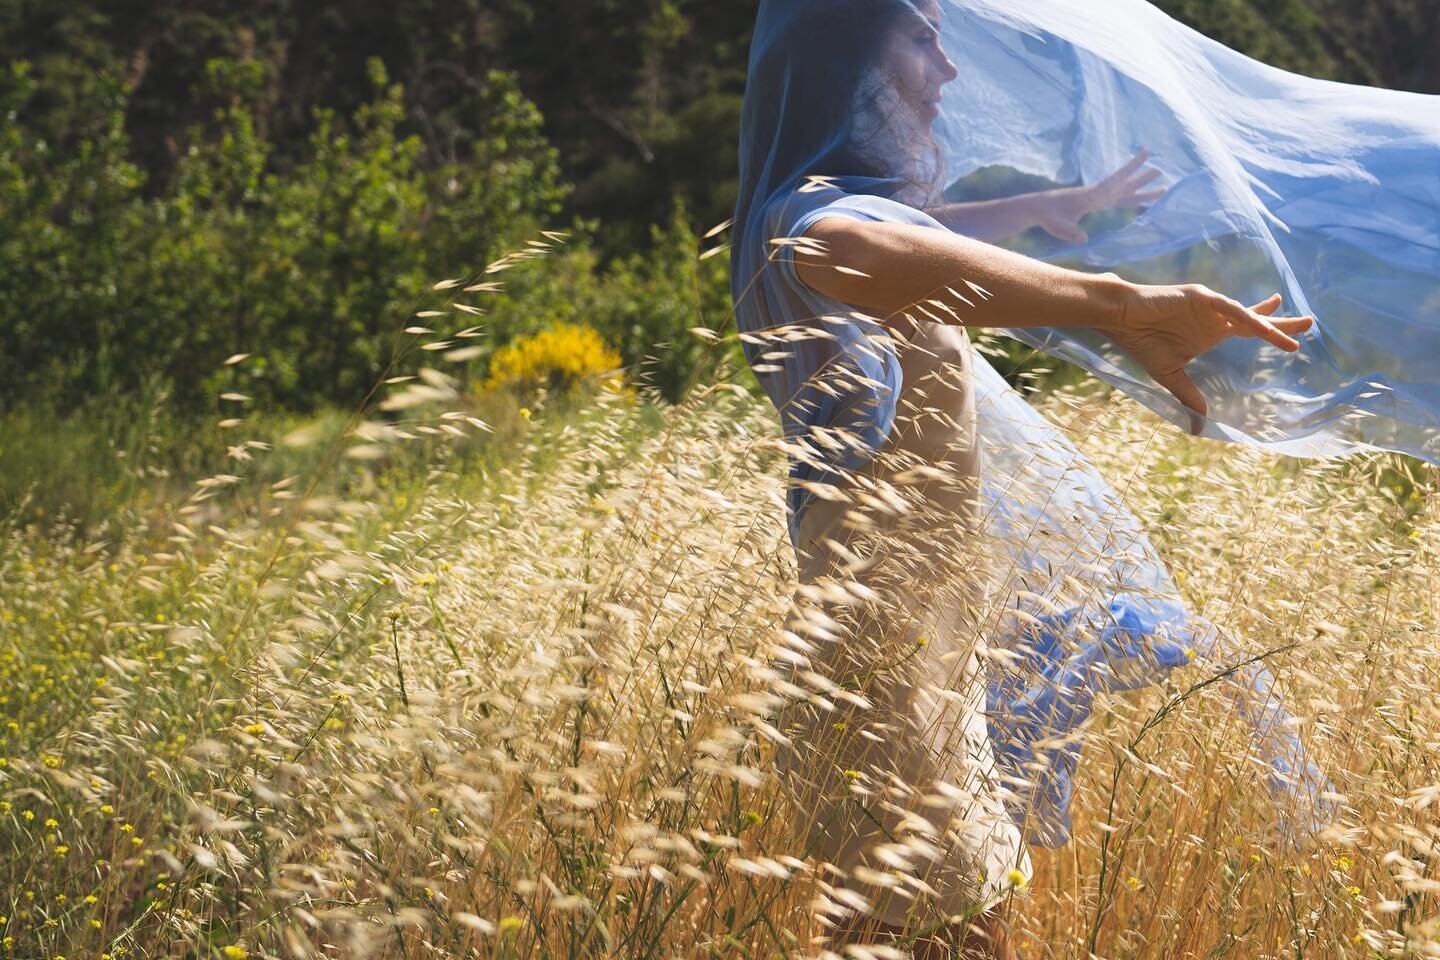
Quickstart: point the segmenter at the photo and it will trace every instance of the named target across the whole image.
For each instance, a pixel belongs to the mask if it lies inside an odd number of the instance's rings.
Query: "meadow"
[[[15,495],[0,529],[0,956],[32,958],[207,957],[819,957],[847,897],[805,851],[792,805],[774,774],[777,657],[801,649],[781,631],[796,579],[783,521],[784,457],[770,406],[746,388],[721,335],[695,330],[710,360],[677,404],[624,381],[605,350],[573,366],[583,390],[472,388],[443,369],[477,319],[464,305],[494,293],[486,274],[436,285],[448,304],[411,324],[371,397],[358,410],[305,420],[248,413],[245,396],[203,442],[224,451],[223,466],[189,478],[133,463],[102,468],[124,482],[81,514]],[[1124,495],[1197,611],[1232,630],[1279,678],[1308,749],[1343,797],[1343,816],[1299,850],[1276,843],[1275,812],[1244,726],[1198,662],[1145,691],[1102,698],[1088,727],[1069,845],[1033,852],[1036,874],[1004,904],[1027,958],[1440,957],[1435,857],[1440,780],[1435,588],[1440,532],[1432,473],[1386,454],[1307,462],[1191,439],[1091,381],[1033,398]],[[24,432],[10,432],[3,455],[24,458]],[[547,236],[518,257],[541,257],[556,239]],[[897,956],[882,946],[848,955]]]

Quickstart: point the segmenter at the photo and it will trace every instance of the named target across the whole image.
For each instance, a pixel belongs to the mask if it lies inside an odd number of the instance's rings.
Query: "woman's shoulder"
[[[778,192],[767,205],[766,214],[767,235],[772,238],[797,238],[815,222],[826,216],[841,216],[862,220],[934,225],[936,221],[924,212],[900,202],[880,195],[847,191],[823,178],[811,178]]]

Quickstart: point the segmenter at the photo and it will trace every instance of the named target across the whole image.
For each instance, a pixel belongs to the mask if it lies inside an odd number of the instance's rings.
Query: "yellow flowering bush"
[[[622,362],[619,353],[608,346],[597,331],[583,324],[558,323],[532,335],[520,338],[496,351],[491,361],[489,376],[485,384],[487,389],[510,387],[529,390],[541,387],[560,392],[571,392],[580,386],[620,367]]]

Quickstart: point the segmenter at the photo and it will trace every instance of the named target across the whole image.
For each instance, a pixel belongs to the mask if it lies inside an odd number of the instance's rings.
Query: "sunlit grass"
[[[817,955],[830,929],[811,910],[830,881],[807,854],[774,773],[774,659],[796,579],[783,521],[784,463],[769,405],[722,383],[660,410],[628,391],[599,387],[583,410],[517,409],[480,417],[422,357],[358,416],[316,436],[291,435],[177,496],[173,508],[124,514],[126,527],[81,534],[16,511],[0,530],[0,910],[4,955],[20,957],[221,956],[748,957]],[[1127,401],[1068,391],[1037,402],[1070,433],[1145,523],[1195,609],[1271,656],[1308,747],[1348,802],[1344,826],[1298,854],[1275,845],[1272,806],[1245,730],[1224,698],[1203,690],[1166,709],[1205,674],[1185,667],[1163,686],[1104,700],[1089,729],[1070,845],[1036,853],[1035,880],[1006,907],[1029,957],[1440,956],[1431,850],[1440,842],[1436,623],[1437,517],[1426,487],[1397,482],[1397,457],[1299,462],[1186,438]],[[482,437],[498,451],[482,464],[463,452]],[[278,476],[263,464],[317,450]],[[1141,749],[1126,749],[1160,712]]]

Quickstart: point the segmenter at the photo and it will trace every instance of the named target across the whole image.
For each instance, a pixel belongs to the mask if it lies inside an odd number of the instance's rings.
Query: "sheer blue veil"
[[[1282,291],[1287,315],[1313,314],[1317,321],[1294,354],[1238,336],[1193,361],[1186,370],[1209,403],[1202,436],[1308,457],[1384,448],[1440,464],[1440,98],[1322,81],[1270,68],[1206,38],[1140,0],[1077,5],[1069,0],[940,0],[940,44],[960,75],[943,88],[939,119],[923,129],[904,124],[872,85],[876,34],[897,16],[923,16],[910,0],[762,0],[752,43],[740,138],[740,186],[730,255],[737,323],[747,356],[794,440],[818,420],[853,427],[854,449],[828,466],[852,467],[880,445],[893,418],[894,356],[878,323],[854,311],[823,319],[800,312],[779,271],[798,247],[796,219],[775,213],[809,191],[818,197],[800,208],[840,200],[853,213],[943,226],[929,215],[941,205],[1095,182],[1146,148],[1164,194],[1146,207],[1099,212],[1084,221],[1085,241],[1071,244],[1031,231],[996,241],[1044,260],[1148,283],[1200,282],[1248,304]],[[1273,771],[1272,787],[1313,800],[1304,816],[1331,814],[1329,785],[1305,756],[1264,666],[1243,662],[1243,644],[1187,609],[1162,562],[1119,497],[1076,450],[978,357],[986,514],[997,551],[1006,552],[1017,572],[1006,585],[1018,615],[994,644],[1011,648],[1010,670],[991,677],[989,726],[1015,800],[1014,814],[1034,843],[1064,843],[1080,727],[1099,692],[1143,686],[1196,659],[1226,665]],[[1002,332],[1051,355],[1077,364],[1184,430],[1192,413],[1099,333],[1071,327],[1035,327]],[[808,393],[816,365],[848,359],[848,384],[870,404],[869,416],[840,417],[860,405],[834,385]],[[792,478],[823,477],[825,458],[797,443]]]
[[[1341,84],[1291,74],[1259,63],[1204,37],[1141,0],[1079,5],[1057,0],[940,0],[941,44],[961,75],[943,88],[939,120],[921,137],[857,147],[855,93],[866,72],[874,31],[899,8],[919,14],[908,0],[765,0],[756,23],[741,133],[740,176],[732,265],[740,328],[766,323],[764,296],[743,297],[767,255],[757,211],[808,176],[830,176],[843,191],[893,198],[925,210],[937,201],[980,199],[1099,180],[1144,147],[1166,194],[1146,208],[1093,215],[1085,244],[1065,244],[1034,231],[1002,242],[1044,260],[1148,283],[1202,282],[1247,304],[1283,291],[1288,314],[1314,314],[1318,321],[1293,355],[1251,338],[1234,338],[1192,362],[1187,371],[1210,403],[1202,435],[1309,457],[1385,448],[1440,463],[1440,97]],[[1187,430],[1191,413],[1103,336],[1078,328],[1028,328],[1005,331],[1018,340],[1081,366]],[[889,147],[889,166],[872,161]]]

